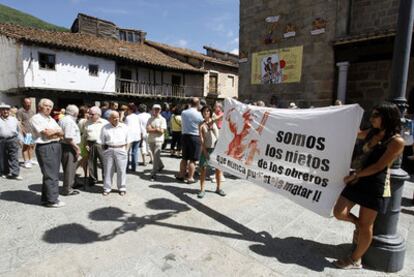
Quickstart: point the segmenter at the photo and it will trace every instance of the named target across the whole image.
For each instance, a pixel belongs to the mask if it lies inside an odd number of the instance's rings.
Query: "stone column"
[[[341,101],[341,102],[345,104],[346,98],[347,79],[349,64],[350,66],[349,62],[345,61],[343,62],[339,62],[335,64],[338,66],[338,80],[337,95],[337,99]]]

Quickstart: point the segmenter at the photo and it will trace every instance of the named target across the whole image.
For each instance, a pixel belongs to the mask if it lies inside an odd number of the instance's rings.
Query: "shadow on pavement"
[[[33,205],[40,205],[41,201],[41,197],[35,193],[31,191],[17,190],[13,190],[15,191],[6,191],[1,193],[0,195],[0,199],[2,200],[16,202]]]
[[[85,186],[81,186],[76,188],[76,190],[78,190],[89,193],[97,193],[101,194],[103,191],[103,190],[102,186],[98,185],[95,185],[91,186],[87,185]],[[41,193],[42,188],[42,184],[33,184],[28,186],[29,190]],[[59,192],[61,195],[62,191],[62,186],[59,186]]]
[[[167,183],[177,183],[177,181],[174,176],[173,174],[177,173],[174,171],[164,170],[163,169],[161,173],[157,173],[156,180],[156,182]],[[139,172],[132,172],[128,173],[139,177],[144,180],[150,180],[151,170],[147,169],[144,170]],[[172,175],[173,175],[173,177],[169,176]]]
[[[255,242],[260,244],[254,244],[249,247],[252,251],[260,255],[270,257],[274,257],[279,261],[283,263],[290,263],[302,266],[314,271],[322,272],[325,267],[333,267],[326,257],[337,259],[343,257],[351,251],[351,244],[331,245],[295,237],[282,238],[272,237],[268,232],[256,232],[226,216],[216,211],[185,194],[190,193],[194,194],[198,190],[161,185],[152,185],[149,187],[168,191],[187,204],[220,223],[237,232],[238,233],[229,233],[187,226],[180,226],[167,223],[158,222],[157,225],[193,232]]]
[[[95,221],[112,221],[119,222],[121,225],[109,234],[103,235],[88,229],[80,224],[67,224],[56,227],[45,232],[43,236],[43,240],[49,243],[62,243],[85,244],[110,240],[121,234],[131,231],[135,231],[135,232],[149,224],[156,224],[157,221],[163,220],[182,212],[190,210],[188,206],[184,204],[178,203],[168,199],[161,198],[151,200],[146,203],[149,208],[157,210],[173,210],[152,215],[146,215],[141,217],[126,212],[116,207],[108,207],[95,210],[89,213],[89,218]]]
[[[401,209],[401,213],[412,215],[414,215],[414,211],[406,209],[402,208],[404,209]]]
[[[80,224],[74,223],[72,224],[65,224],[54,228],[45,232],[43,236],[43,240],[49,243],[64,243],[83,244],[92,243],[100,240],[99,237],[99,233],[90,230]]]
[[[42,188],[42,184],[32,184],[28,186],[29,190],[31,191],[40,192],[41,194]]]
[[[401,204],[401,206],[408,207],[410,207],[414,205],[413,199],[405,198],[407,197],[402,197]]]
[[[346,255],[351,251],[351,244],[331,245],[295,237],[282,238],[272,237],[268,232],[256,232],[194,199],[186,194],[196,194],[199,190],[158,184],[149,186],[155,189],[161,189],[171,193],[184,203],[180,203],[164,198],[153,199],[145,203],[147,207],[154,210],[170,210],[159,214],[140,216],[129,213],[115,207],[109,207],[93,210],[89,215],[90,219],[96,221],[110,221],[119,222],[120,226],[108,234],[99,234],[79,224],[66,224],[46,231],[42,239],[49,243],[71,243],[84,244],[110,240],[131,230],[136,232],[147,225],[155,225],[185,231],[246,241],[255,243],[249,246],[250,250],[259,255],[276,258],[280,262],[288,264],[296,264],[317,272],[323,272],[325,267],[332,267],[326,257],[337,259]],[[225,232],[190,226],[186,226],[169,223],[162,221],[183,212],[188,211],[192,207],[236,232]]]

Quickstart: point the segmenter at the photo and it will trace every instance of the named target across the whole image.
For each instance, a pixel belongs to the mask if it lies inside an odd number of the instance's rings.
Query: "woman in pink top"
[[[222,104],[220,102],[216,102],[214,106],[214,112],[213,119],[215,122],[218,128],[220,129],[222,128],[223,120],[223,113],[224,115]]]

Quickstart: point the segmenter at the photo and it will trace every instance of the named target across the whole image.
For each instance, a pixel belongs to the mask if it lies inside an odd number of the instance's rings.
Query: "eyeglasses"
[[[96,113],[87,113],[91,116],[97,115],[96,114]]]

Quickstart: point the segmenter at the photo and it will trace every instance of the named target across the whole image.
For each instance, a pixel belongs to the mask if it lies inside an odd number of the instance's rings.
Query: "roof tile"
[[[53,47],[75,51],[84,52],[91,55],[120,58],[129,60],[134,62],[171,69],[185,71],[199,72],[201,73],[205,71],[189,65],[167,55],[147,44],[132,43],[108,38],[98,37],[88,34],[64,32],[53,31],[49,31],[9,24],[0,24],[0,34],[18,41]]]

